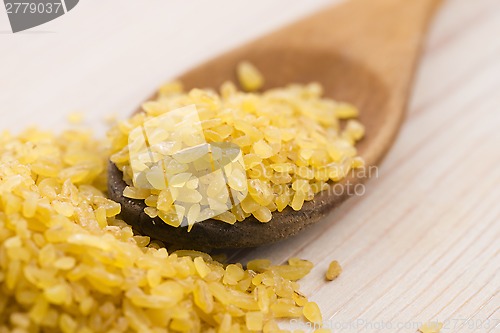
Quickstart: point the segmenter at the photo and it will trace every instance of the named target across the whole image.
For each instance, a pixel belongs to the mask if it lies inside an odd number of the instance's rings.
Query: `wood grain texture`
[[[500,38],[500,3],[496,0],[448,0],[432,26],[419,69],[407,117],[397,141],[379,170],[378,177],[367,184],[365,195],[351,199],[323,221],[296,237],[272,246],[232,253],[233,261],[265,256],[279,262],[293,256],[307,258],[317,264],[311,274],[301,282],[302,289],[323,308],[325,319],[341,332],[415,332],[419,322],[437,319],[447,324],[441,332],[500,332],[499,290],[500,182],[500,157],[498,145],[500,141]],[[1,128],[19,129],[34,123],[58,129],[64,122],[64,114],[75,109],[86,110],[88,121],[98,123],[104,114],[115,113],[126,116],[162,81],[217,53],[272,29],[326,4],[323,0],[309,3],[288,1],[241,3],[227,0],[189,3],[152,1],[149,8],[132,1],[111,16],[109,12],[122,1],[82,2],[68,15],[43,27],[51,33],[0,34],[0,80]],[[338,280],[324,283],[323,274],[332,259],[338,259],[345,270]],[[237,19],[228,14],[207,18],[204,13],[217,3],[234,15],[244,8],[246,12]],[[204,43],[194,45],[187,41],[197,35],[203,37]],[[139,10],[145,17],[143,25],[129,25],[137,20]],[[0,30],[7,30],[5,18],[0,16]],[[151,52],[142,51],[149,45]]]

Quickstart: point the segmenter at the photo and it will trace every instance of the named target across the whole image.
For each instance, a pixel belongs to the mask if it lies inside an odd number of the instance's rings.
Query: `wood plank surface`
[[[313,261],[316,267],[301,283],[303,291],[319,304],[324,313],[325,324],[337,332],[415,332],[422,322],[437,320],[444,323],[443,332],[500,332],[500,253],[500,0],[448,0],[431,27],[419,68],[406,120],[396,143],[374,177],[366,186],[364,194],[351,199],[321,222],[294,238],[274,245],[231,253],[232,261],[267,256],[278,263],[296,255]],[[83,1],[64,17],[24,33],[12,34],[4,11],[0,10],[0,129],[19,130],[29,125],[58,129],[65,125],[65,116],[72,111],[85,111],[87,123],[103,134],[103,116],[115,113],[124,118],[162,82],[203,60],[332,3],[326,0],[304,1],[277,0],[268,2],[219,0],[207,1]],[[324,282],[325,270],[332,259],[340,260],[344,273],[334,282]]]

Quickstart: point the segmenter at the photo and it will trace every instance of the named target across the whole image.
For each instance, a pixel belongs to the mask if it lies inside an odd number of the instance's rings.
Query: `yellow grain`
[[[243,61],[238,64],[237,69],[237,74],[239,82],[245,91],[254,91],[260,89],[264,83],[264,79],[262,75],[259,71],[254,65],[247,61]]]
[[[339,263],[335,260],[330,263],[327,271],[325,276],[327,280],[331,281],[335,279],[341,274],[342,270],[342,269]]]
[[[84,118],[84,114],[81,112],[73,112],[69,114],[67,120],[72,124],[80,124],[83,122]]]
[[[303,313],[307,320],[314,323],[321,323],[322,321],[322,317],[321,312],[318,305],[314,302],[309,302],[304,305],[303,309]]]
[[[439,333],[441,330],[443,326],[443,323],[437,322],[428,322],[423,324],[422,324],[418,330],[422,333]]]

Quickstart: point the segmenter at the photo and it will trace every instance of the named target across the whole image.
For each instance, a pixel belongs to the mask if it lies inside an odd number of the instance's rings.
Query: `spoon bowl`
[[[377,165],[391,146],[403,119],[414,69],[427,24],[439,0],[353,0],[339,6],[326,10],[207,62],[185,73],[178,78],[186,88],[216,88],[229,79],[236,82],[235,69],[240,61],[247,60],[256,65],[263,73],[266,80],[263,89],[284,86],[291,83],[303,83],[318,82],[324,87],[324,96],[353,104],[361,111],[359,119],[366,128],[365,138],[357,145],[359,155],[365,159],[367,168]],[[232,225],[216,220],[207,220],[195,224],[189,233],[186,227],[171,227],[158,218],[153,219],[144,213],[145,203],[141,200],[135,200],[123,197],[122,193],[126,186],[121,172],[110,162],[108,186],[110,197],[122,205],[122,217],[140,233],[165,242],[192,249],[235,248],[252,247],[278,241],[294,235],[320,219],[354,193],[353,189],[368,178],[370,172],[357,172],[317,194],[313,200],[305,202],[301,211],[295,211],[288,207],[281,212],[274,212],[270,222],[262,223],[251,217]]]

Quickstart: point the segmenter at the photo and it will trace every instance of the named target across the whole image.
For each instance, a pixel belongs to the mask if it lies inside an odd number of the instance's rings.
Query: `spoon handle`
[[[339,52],[347,58],[355,60],[378,75],[394,95],[400,96],[400,103],[405,102],[408,94],[413,73],[425,35],[427,26],[442,0],[351,0],[336,6],[322,11],[283,29],[269,36],[268,42],[286,43],[290,46],[329,49]]]

